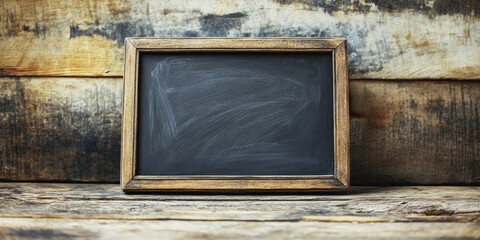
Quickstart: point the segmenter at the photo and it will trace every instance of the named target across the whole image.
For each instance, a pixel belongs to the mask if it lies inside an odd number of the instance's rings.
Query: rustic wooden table
[[[117,184],[70,184],[38,183],[0,183],[0,239],[17,239],[40,238],[53,239],[76,238],[106,239],[129,238],[133,239],[153,237],[164,239],[243,239],[247,238],[262,239],[283,239],[287,238],[308,239],[324,237],[331,238],[380,238],[411,239],[450,238],[469,239],[480,238],[480,187],[355,187],[347,194],[290,195],[232,195],[124,194]]]

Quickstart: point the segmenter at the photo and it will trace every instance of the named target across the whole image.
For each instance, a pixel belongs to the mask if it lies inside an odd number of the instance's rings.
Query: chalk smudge
[[[141,78],[139,103],[146,108],[140,109],[139,126],[139,171],[143,174],[204,174],[208,175],[223,174],[291,174],[329,174],[333,172],[332,115],[327,112],[332,110],[331,59],[330,55],[314,54],[259,55],[245,54],[236,54],[216,56],[212,54],[191,54],[156,56],[146,54],[141,61],[143,71],[150,73]]]

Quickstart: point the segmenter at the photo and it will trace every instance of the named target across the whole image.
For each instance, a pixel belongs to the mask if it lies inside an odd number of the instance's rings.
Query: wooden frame
[[[186,38],[171,39],[151,38],[126,38],[125,47],[124,91],[121,154],[121,189],[127,192],[142,192],[151,191],[174,192],[250,192],[254,191],[269,192],[286,192],[299,191],[306,192],[329,191],[341,191],[349,188],[349,117],[348,94],[348,77],[345,39],[320,39],[306,38],[302,39],[282,38],[258,39]],[[164,52],[168,51],[181,52],[206,51],[250,51],[270,52],[277,51],[286,51],[331,52],[333,61],[334,85],[333,93],[334,129],[334,175],[270,176],[146,176],[136,175],[136,145],[138,81],[139,56],[141,52],[153,52]]]

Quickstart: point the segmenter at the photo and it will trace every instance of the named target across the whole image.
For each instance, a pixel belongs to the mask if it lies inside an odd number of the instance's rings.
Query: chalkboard
[[[127,38],[126,43],[124,106],[122,137],[122,189],[126,191],[223,191],[236,190],[253,191],[270,190],[274,191],[289,190],[315,191],[322,190],[345,190],[349,185],[348,152],[348,99],[345,39],[169,39]]]
[[[332,55],[327,53],[291,53],[144,53],[140,54],[140,67],[138,101],[139,105],[137,147],[138,174],[144,175],[333,175],[333,119],[332,96],[333,90]]]

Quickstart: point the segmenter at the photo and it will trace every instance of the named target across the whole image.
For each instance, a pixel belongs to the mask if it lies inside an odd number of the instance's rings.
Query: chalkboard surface
[[[333,65],[331,53],[311,52],[188,52],[164,53],[154,52],[141,52],[139,58],[139,67],[137,127],[136,174],[141,175],[282,175],[333,175],[334,167]]]

